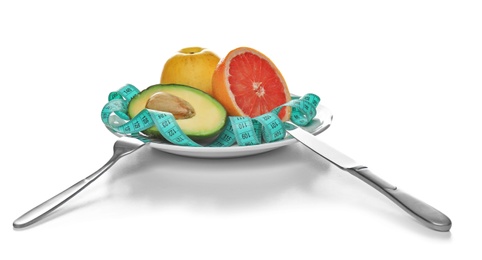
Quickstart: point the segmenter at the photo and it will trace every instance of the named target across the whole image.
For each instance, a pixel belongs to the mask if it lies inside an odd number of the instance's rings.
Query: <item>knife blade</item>
[[[327,160],[373,187],[392,201],[406,212],[419,221],[427,227],[437,231],[448,232],[453,224],[448,217],[438,210],[392,185],[374,174],[365,166],[358,163],[353,159],[325,143],[310,133],[289,123],[286,122],[287,126],[286,130],[291,136],[316,153]]]
[[[287,132],[293,136],[293,137],[318,154],[339,167],[343,169],[348,169],[353,168],[362,167],[362,165],[358,164],[355,160],[348,156],[340,152],[326,143],[316,138],[315,136],[301,128],[297,127],[293,129],[287,129]]]

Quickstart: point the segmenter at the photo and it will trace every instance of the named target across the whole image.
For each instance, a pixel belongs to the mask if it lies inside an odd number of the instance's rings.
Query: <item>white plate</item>
[[[258,154],[266,152],[298,142],[293,138],[288,133],[284,140],[271,143],[263,143],[258,145],[242,146],[234,145],[230,147],[194,147],[173,145],[169,143],[151,142],[150,147],[169,153],[183,156],[201,158],[229,158],[240,157]],[[331,125],[332,115],[328,109],[320,105],[317,108],[317,116],[311,123],[303,128],[307,131],[315,135],[319,134],[325,130]]]

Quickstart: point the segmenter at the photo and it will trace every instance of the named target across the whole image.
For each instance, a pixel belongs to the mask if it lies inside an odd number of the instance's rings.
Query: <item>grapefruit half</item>
[[[230,116],[248,116],[252,118],[266,113],[271,111],[275,108],[291,100],[291,96],[286,83],[282,75],[273,62],[265,55],[254,49],[246,47],[239,47],[229,52],[225,58],[219,63],[214,72],[212,80],[213,96],[217,100],[224,106]],[[290,118],[291,111],[291,107],[284,107],[278,114],[281,120],[285,121]]]

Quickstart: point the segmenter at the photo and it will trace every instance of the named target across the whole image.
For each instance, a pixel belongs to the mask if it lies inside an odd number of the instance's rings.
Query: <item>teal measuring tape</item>
[[[316,108],[320,101],[320,99],[317,95],[309,93],[299,98],[295,98],[265,114],[253,118],[241,116],[230,116],[223,130],[214,141],[207,145],[209,147],[226,147],[231,146],[236,143],[240,146],[254,145],[273,142],[284,139],[287,127],[294,127],[289,124],[285,124],[278,116],[278,112],[284,107],[288,106],[292,108],[290,120],[296,125],[301,126],[307,125],[316,115]],[[150,142],[149,138],[142,135],[141,132],[155,125],[163,137],[168,141],[176,145],[198,147],[204,146],[194,141],[184,134],[171,113],[147,109],[143,110],[133,118],[129,117],[126,112],[131,99],[140,92],[137,88],[130,84],[128,84],[118,90],[110,93],[108,97],[108,102],[103,108],[101,114],[102,121],[106,126],[112,132],[137,138],[145,142]]]

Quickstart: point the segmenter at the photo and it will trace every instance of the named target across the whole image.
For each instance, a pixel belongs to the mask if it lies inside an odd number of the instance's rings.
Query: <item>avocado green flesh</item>
[[[193,117],[186,119],[177,119],[176,121],[184,133],[189,137],[196,140],[210,138],[218,134],[222,129],[226,123],[227,113],[223,106],[216,100],[208,94],[202,91],[185,85],[173,84],[157,84],[149,87],[138,94],[129,102],[128,109],[128,114],[130,118],[133,118],[145,108],[147,102],[152,95],[159,92],[165,92],[185,100],[193,106],[195,113]],[[143,131],[146,135],[154,137],[161,137],[160,133],[155,126]]]

